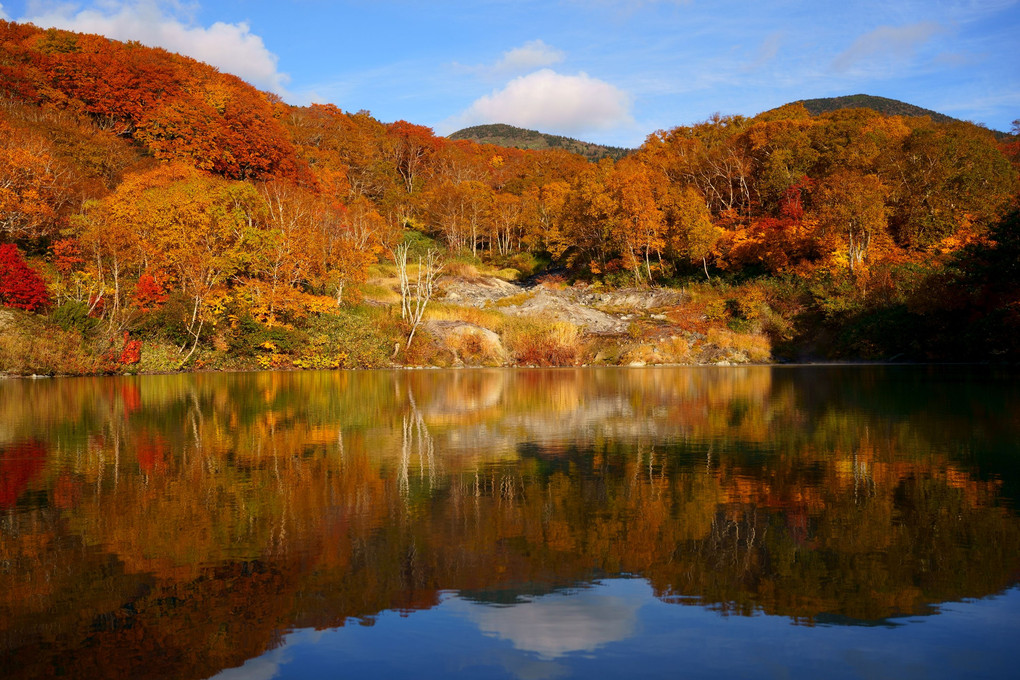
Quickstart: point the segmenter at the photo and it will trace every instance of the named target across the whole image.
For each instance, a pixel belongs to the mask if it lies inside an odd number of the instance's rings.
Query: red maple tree
[[[11,244],[0,245],[0,305],[22,309],[31,312],[39,311],[49,306],[50,301],[45,282],[42,277],[27,265],[15,245]]]

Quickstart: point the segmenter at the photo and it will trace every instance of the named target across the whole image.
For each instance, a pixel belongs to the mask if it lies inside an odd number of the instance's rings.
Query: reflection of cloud
[[[278,675],[281,666],[287,664],[288,660],[282,647],[261,656],[250,659],[240,666],[223,670],[209,680],[270,680]]]
[[[252,33],[248,24],[217,22],[208,27],[195,26],[175,16],[180,8],[179,4],[162,0],[107,0],[96,8],[77,11],[75,6],[62,4],[38,7],[31,16],[20,19],[44,27],[54,27],[72,31],[100,34],[116,40],[136,40],[146,45],[160,47],[192,57],[247,80],[258,87],[283,95],[288,76],[277,70],[277,56],[267,49],[261,37]]]
[[[836,71],[845,71],[861,62],[874,58],[888,55],[901,57],[910,55],[916,47],[926,42],[935,34],[944,30],[937,22],[926,21],[904,26],[881,26],[857,38],[847,50],[838,55],[831,65]]]
[[[536,653],[543,659],[554,659],[570,652],[595,650],[598,646],[632,637],[636,627],[636,613],[642,603],[635,599],[602,594],[596,589],[572,593],[541,596],[510,607],[497,607],[456,600],[456,607],[464,613],[484,632],[512,642],[515,648]]]
[[[513,79],[502,89],[478,99],[464,112],[448,122],[458,127],[483,123],[505,123],[548,132],[571,133],[595,129],[608,129],[621,125],[632,123],[629,94],[606,82],[589,76],[583,72],[576,75],[564,75],[549,69],[543,69],[530,74]]]

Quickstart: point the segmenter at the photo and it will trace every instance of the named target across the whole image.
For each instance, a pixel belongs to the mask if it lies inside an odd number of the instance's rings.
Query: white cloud
[[[944,30],[937,22],[925,21],[903,26],[881,26],[858,37],[850,47],[836,57],[831,66],[838,71],[846,71],[862,62],[888,56],[903,58],[911,55],[917,47],[925,43],[934,35]]]
[[[10,20],[10,17],[5,12],[2,4],[0,4],[0,19],[5,20]]]
[[[526,73],[562,62],[566,56],[564,52],[549,45],[540,39],[536,39],[527,42],[520,46],[504,51],[498,60],[491,64],[465,65],[458,62],[453,62],[452,66],[457,70],[487,79],[501,79]]]
[[[492,68],[492,72],[497,75],[507,75],[531,71],[564,61],[565,56],[563,52],[548,45],[539,39],[528,42],[521,46],[504,52],[501,58]]]
[[[44,27],[52,27],[80,32],[95,33],[119,40],[136,40],[148,46],[156,46],[203,61],[225,72],[239,76],[256,86],[284,96],[289,76],[278,71],[277,56],[267,49],[261,37],[252,33],[246,22],[231,23],[217,22],[207,27],[193,25],[191,21],[181,17],[184,8],[178,3],[155,0],[106,0],[94,8],[82,9],[66,4],[49,5],[33,4],[35,15],[20,19]]]
[[[506,123],[547,132],[570,134],[593,130],[605,130],[633,124],[630,97],[626,92],[606,82],[589,76],[583,72],[576,75],[562,75],[550,69],[543,69],[530,74],[513,79],[502,89],[477,99],[466,111],[444,122],[440,127],[448,127],[451,131],[464,126],[485,123]]]
[[[758,48],[755,60],[745,67],[744,71],[753,71],[761,68],[774,60],[779,53],[782,45],[784,36],[781,32],[773,32],[766,37]]]

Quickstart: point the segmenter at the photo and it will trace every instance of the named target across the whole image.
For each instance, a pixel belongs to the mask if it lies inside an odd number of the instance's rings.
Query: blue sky
[[[793,100],[860,93],[891,97],[1004,131],[1020,116],[1020,0],[847,0],[843,2],[692,0],[500,0],[448,1],[378,0],[361,2],[230,0],[108,0],[73,2],[0,0],[0,18],[103,34],[121,40],[134,39],[199,58],[294,103],[330,102],[350,111],[365,109],[383,121],[406,119],[445,134],[474,123],[504,122],[618,146],[638,146],[651,131],[703,121],[714,113],[752,115]]]

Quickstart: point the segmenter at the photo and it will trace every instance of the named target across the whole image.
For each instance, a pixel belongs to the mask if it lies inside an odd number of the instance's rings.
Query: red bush
[[[134,293],[134,305],[141,311],[150,311],[158,308],[167,302],[168,297],[151,274],[143,273],[139,278]]]
[[[138,340],[130,340],[128,332],[126,330],[123,335],[124,345],[118,362],[123,365],[131,365],[139,362],[141,358],[142,341]]]
[[[0,245],[0,305],[22,309],[31,312],[36,312],[49,306],[50,302],[45,280],[25,263],[17,249],[13,244]]]

